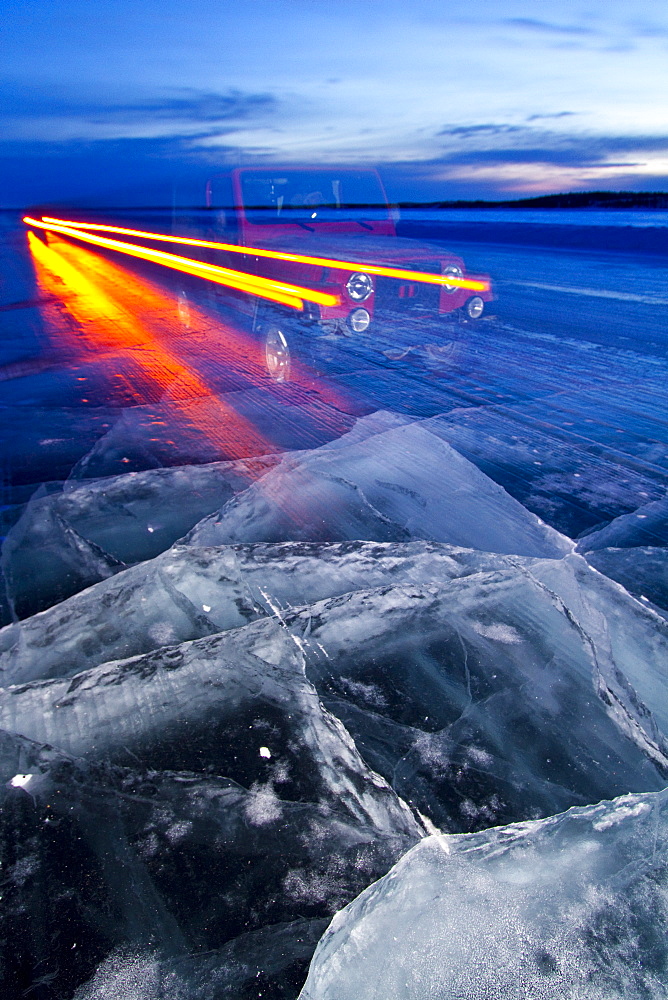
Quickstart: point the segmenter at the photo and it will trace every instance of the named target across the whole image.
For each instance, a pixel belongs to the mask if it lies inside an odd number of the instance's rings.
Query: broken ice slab
[[[390,867],[419,837],[325,807],[322,800],[298,801],[280,796],[289,778],[275,770],[273,780],[247,788],[211,773],[184,771],[150,771],[76,759],[11,734],[0,733],[0,834],[3,846],[3,906],[0,915],[0,932],[13,940],[3,965],[4,996],[21,996],[43,981],[54,994],[72,996],[72,990],[92,978],[91,991],[75,995],[90,996],[115,977],[122,996],[123,973],[161,971],[166,985],[178,983],[193,989],[186,996],[204,997],[204,988],[240,989],[261,970],[265,984],[289,981],[297,969],[301,982],[324,920]],[[7,780],[19,766],[31,771],[31,782],[22,788]]]
[[[128,569],[35,616],[0,629],[0,675],[5,685],[74,674],[110,660],[124,658],[247,624],[258,617],[280,615],[282,610],[352,591],[391,584],[441,582],[505,563],[508,558],[430,542],[389,544],[357,541],[327,544],[293,542],[215,547],[176,546],[154,559]]]
[[[636,597],[651,606],[665,617],[668,617],[668,548],[649,546],[638,546],[630,548],[608,548],[594,549],[584,554],[588,562],[602,573],[619,583]]]
[[[367,769],[342,725],[323,709],[314,688],[305,677],[298,643],[273,621],[263,621],[244,629],[170,647],[126,660],[113,662],[64,680],[41,681],[4,689],[0,713],[0,727],[92,761],[103,761],[159,770],[190,770],[223,775],[248,788],[273,789],[277,798],[322,802],[324,808],[399,835],[420,836],[420,825],[382,778]],[[260,752],[266,746],[269,756]]]
[[[100,703],[95,693],[106,668],[80,673],[88,664],[103,663],[125,653],[147,653],[137,663],[167,662],[194,646],[173,644],[228,629],[224,655],[231,657],[235,642],[253,649],[266,628],[289,630],[324,701],[349,729],[367,763],[386,777],[400,794],[440,826],[465,830],[550,812],[624,791],[661,788],[668,763],[668,639],[665,622],[615,584],[589,567],[581,556],[540,560],[478,552],[430,543],[383,544],[354,542],[329,545],[290,543],[212,548],[178,548],[104,582],[57,607],[2,632],[4,680],[23,686],[6,689],[4,722],[38,739],[59,742],[58,729],[26,730],[25,725],[57,725],[69,716],[71,694],[80,682],[94,714],[111,712],[114,740],[116,714],[142,725],[146,692],[124,683],[119,690],[128,702],[115,708],[101,681]],[[62,689],[25,681],[76,674]],[[45,700],[31,722],[31,698]],[[125,676],[118,664],[109,664],[110,677]],[[323,594],[327,599],[299,609],[309,599]],[[274,659],[278,645],[256,655]],[[11,705],[24,706],[15,718]]]
[[[648,546],[657,547],[668,547],[668,495],[658,500],[648,503],[629,513],[619,516],[608,523],[580,537],[577,543],[577,550],[583,553],[604,548],[624,548]]]
[[[664,997],[668,964],[668,792],[630,795],[545,819],[466,835],[429,837],[412,849],[388,874],[336,915],[317,947],[300,1000],[357,1000],[368,997],[390,997],[394,1000],[454,999],[485,1000],[490,997],[583,998],[590,1000],[643,1000]]]
[[[428,421],[406,422],[378,430],[377,414],[372,434],[363,435],[366,418],[361,419],[351,433],[322,448],[287,456],[261,479],[195,527],[185,539],[189,544],[210,545],[264,541],[334,541],[357,539],[393,542],[426,539],[488,551],[558,558],[573,549],[573,543],[533,515],[429,428]]]
[[[307,671],[327,708],[343,722],[368,764],[384,776],[404,799],[442,829],[465,831],[550,813],[627,792],[663,788],[668,772],[667,672],[668,638],[664,622],[588,566],[580,556],[566,560],[527,560],[459,578],[441,586],[390,587],[348,594],[284,615],[285,623],[304,645]]]
[[[152,558],[163,551],[201,519],[261,475],[277,461],[276,455],[257,458],[178,468],[158,469],[100,480],[65,485],[64,492],[46,496],[38,492],[8,534],[3,547],[3,567],[9,595],[16,614],[20,619],[52,605],[133,563]]]
[[[631,738],[643,740],[642,733],[652,743],[664,745],[668,737],[668,626],[665,619],[644,603],[633,598],[621,586],[590,567],[580,555],[572,554],[562,561],[537,560],[532,563],[530,571],[538,583],[554,594],[556,600],[561,601],[595,652],[596,660],[595,682],[602,681],[601,696],[610,699],[610,710],[620,723],[627,717]]]

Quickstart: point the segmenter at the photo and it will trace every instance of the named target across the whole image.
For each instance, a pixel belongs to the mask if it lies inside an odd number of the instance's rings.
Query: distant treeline
[[[519,199],[494,201],[480,200],[441,201],[428,203],[402,202],[400,207],[472,208],[538,208],[575,209],[584,208],[667,210],[668,206],[668,192],[595,191],[591,192],[564,193]]]

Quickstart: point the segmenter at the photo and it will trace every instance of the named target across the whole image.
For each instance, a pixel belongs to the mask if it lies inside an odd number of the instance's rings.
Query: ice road
[[[348,335],[322,330],[290,341],[290,370],[273,377],[242,304],[224,302],[196,279],[167,278],[149,263],[131,263],[57,237],[39,240],[8,213],[1,218],[0,369],[3,528],[0,648],[0,850],[3,996],[61,1000],[256,1000],[312,1000],[666,997],[668,982],[668,253],[657,220],[641,240],[633,220],[597,226],[518,226],[451,227],[436,214],[405,222],[404,238],[445,244],[494,280],[496,299],[480,321],[423,315]],[[169,226],[157,214],[143,225]]]

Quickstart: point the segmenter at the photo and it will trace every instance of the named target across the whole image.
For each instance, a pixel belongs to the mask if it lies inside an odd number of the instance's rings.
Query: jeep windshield
[[[386,197],[376,171],[273,170],[249,170],[239,172],[241,195],[247,221],[256,224],[292,223],[311,227],[319,222],[352,220],[357,221],[368,217],[376,220],[388,218],[388,207]]]

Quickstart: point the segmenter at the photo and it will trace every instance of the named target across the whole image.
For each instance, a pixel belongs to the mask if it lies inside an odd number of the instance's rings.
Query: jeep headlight
[[[374,286],[373,279],[368,275],[364,273],[355,273],[351,275],[346,284],[346,289],[351,299],[357,302],[362,302],[369,298],[374,290]]]
[[[461,278],[463,277],[462,269],[455,265],[449,265],[444,267],[442,272],[444,276],[450,275],[454,277]],[[444,284],[442,286],[447,293],[453,293],[461,286]]]

